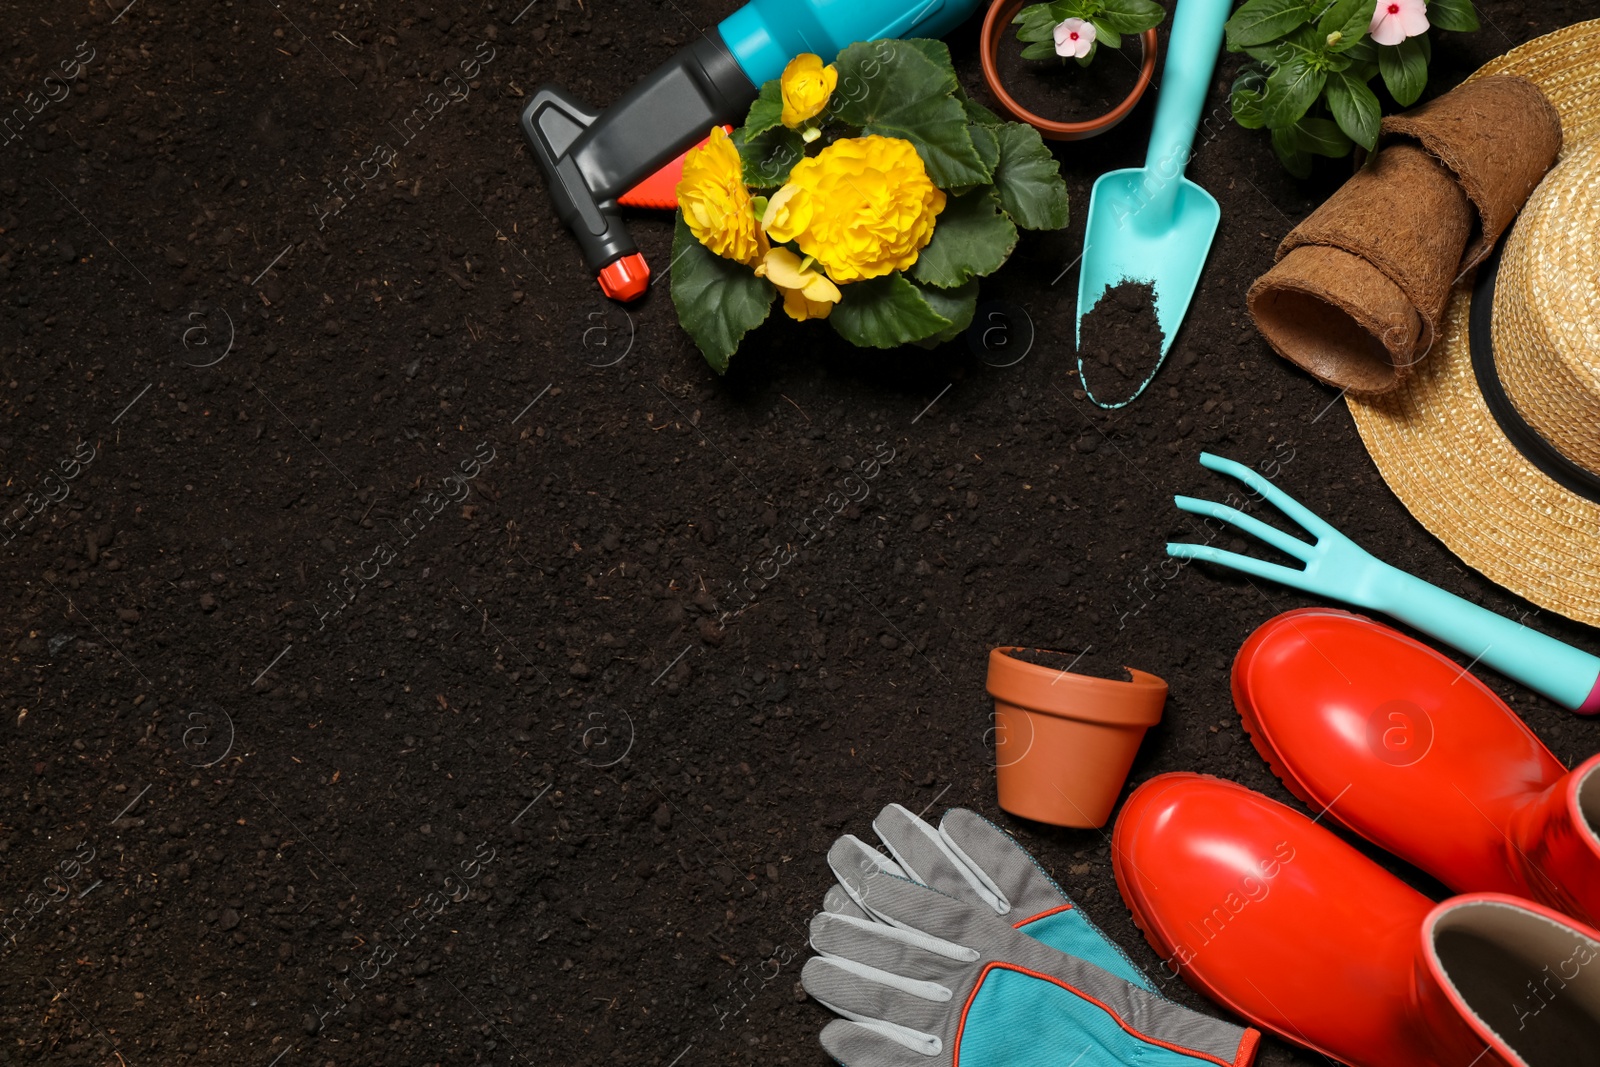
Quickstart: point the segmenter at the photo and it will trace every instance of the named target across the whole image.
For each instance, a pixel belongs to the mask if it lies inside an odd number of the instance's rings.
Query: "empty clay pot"
[[[996,761],[999,805],[1012,814],[1042,822],[1076,828],[1099,828],[1107,821],[1147,729],[1160,720],[1168,689],[1167,683],[1152,674],[1126,667],[1130,681],[1092,677],[1025,662],[1010,655],[1012,647],[991,650],[986,687],[995,702]]]

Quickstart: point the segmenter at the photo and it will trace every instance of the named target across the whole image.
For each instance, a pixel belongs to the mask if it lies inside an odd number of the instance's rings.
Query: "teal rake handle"
[[[1224,521],[1307,564],[1301,570],[1202,545],[1168,543],[1169,556],[1205,561],[1353,605],[1385,613],[1449,645],[1580,715],[1600,713],[1600,659],[1470,602],[1377,559],[1255,471],[1239,463],[1204,452],[1199,461],[1206,468],[1238,479],[1315,538],[1310,544],[1226,505],[1184,496],[1173,498],[1180,510]]]

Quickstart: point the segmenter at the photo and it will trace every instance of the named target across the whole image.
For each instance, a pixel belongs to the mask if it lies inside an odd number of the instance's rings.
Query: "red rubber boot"
[[[1255,746],[1289,790],[1313,809],[1431,874],[1455,890],[1504,892],[1538,901],[1594,925],[1600,917],[1600,756],[1569,772],[1509,707],[1467,671],[1430,648],[1364,617],[1330,609],[1306,609],[1281,614],[1257,629],[1239,650],[1232,673],[1234,700]]]
[[[1600,933],[1539,905],[1500,893],[1455,897],[1437,906],[1304,815],[1236,784],[1196,774],[1166,774],[1142,785],[1129,798],[1114,829],[1113,864],[1119,889],[1150,944],[1163,957],[1162,978],[1176,973],[1197,990],[1258,1027],[1355,1067],[1542,1067],[1600,1061]]]

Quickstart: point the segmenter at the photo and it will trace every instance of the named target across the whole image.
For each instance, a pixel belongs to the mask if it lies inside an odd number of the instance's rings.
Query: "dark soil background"
[[[460,4],[138,0],[8,8],[3,87],[15,103],[77,54],[79,77],[0,148],[0,460],[7,511],[55,497],[6,544],[0,617],[0,1064],[655,1064],[826,1062],[815,1039],[828,1014],[797,991],[807,922],[830,882],[824,852],[841,832],[863,832],[887,801],[937,813],[969,805],[1011,827],[1112,937],[1155,966],[1116,894],[1105,836],[1008,820],[995,806],[986,653],[1000,643],[1091,652],[1165,676],[1167,716],[1140,754],[1132,781],[1194,768],[1289,799],[1242,736],[1227,686],[1239,642],[1304,596],[1201,566],[1163,569],[1163,542],[1206,535],[1170,505],[1179,490],[1220,498],[1237,489],[1197,465],[1202,448],[1255,465],[1379,556],[1508,615],[1599,650],[1594,633],[1538,611],[1469,571],[1412,521],[1375,474],[1339,398],[1273,356],[1248,323],[1241,299],[1280,237],[1349,173],[1337,162],[1307,184],[1289,178],[1264,137],[1226,122],[1225,90],[1239,57],[1225,57],[1189,176],[1217,196],[1223,223],[1185,326],[1153,387],[1136,404],[1105,413],[1083,399],[1071,349],[1081,222],[1097,173],[1141,160],[1156,92],[1116,131],[1059,148],[1076,219],[1065,233],[1025,237],[965,340],[928,352],[862,353],[780,316],[748,340],[726,380],[708,370],[677,325],[667,292],[608,305],[555,220],[515,125],[519,105],[543,81],[601,103],[730,12],[700,0]],[[1452,84],[1490,56],[1595,13],[1593,3],[1488,1],[1483,30],[1436,45],[1436,86]],[[1569,762],[1593,751],[1600,728],[1488,676]],[[642,217],[633,228],[658,273],[669,263],[670,219]],[[983,100],[973,22],[951,40],[966,87]],[[867,499],[838,508],[851,470],[873,470]],[[1263,1062],[1312,1062],[1269,1040]]]

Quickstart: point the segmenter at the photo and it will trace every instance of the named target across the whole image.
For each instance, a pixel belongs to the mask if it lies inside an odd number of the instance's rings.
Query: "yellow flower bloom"
[[[790,128],[795,128],[820,114],[824,110],[837,83],[838,73],[834,65],[823,65],[820,56],[803,52],[789,61],[780,78],[782,102],[781,123]]]
[[[725,130],[719,126],[712,129],[709,140],[686,154],[681,179],[676,190],[679,205],[690,230],[697,240],[719,256],[747,265],[754,265],[768,249],[767,240],[757,226],[751,197],[742,177],[742,166],[738,152]]]
[[[915,148],[905,139],[872,136],[838,140],[816,155],[794,165],[787,184],[772,197],[762,222],[771,241],[795,241],[802,252],[822,265],[833,282],[848,283],[910,268],[931,238],[936,218],[946,204],[945,193],[933,185]]]
[[[755,267],[755,273],[766,278],[778,287],[783,296],[785,310],[795,321],[805,321],[811,318],[827,318],[833,306],[841,297],[840,290],[823,274],[802,265],[802,260],[791,250],[784,248],[773,248],[767,252],[763,262]]]
[[[809,224],[812,214],[809,196],[800,186],[791,183],[783,186],[770,198],[760,224],[771,240],[782,242],[790,241]]]

